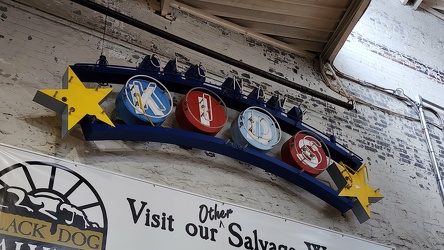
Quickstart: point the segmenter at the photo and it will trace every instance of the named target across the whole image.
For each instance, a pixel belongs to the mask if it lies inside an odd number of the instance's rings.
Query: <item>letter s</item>
[[[239,231],[242,231],[241,226],[239,224],[235,223],[231,223],[230,225],[229,223],[229,231],[232,235],[238,239],[238,243],[237,244],[232,241],[231,237],[229,237],[229,244],[236,247],[241,247],[243,244],[243,240],[240,234],[236,232],[233,228],[234,226],[238,228]]]

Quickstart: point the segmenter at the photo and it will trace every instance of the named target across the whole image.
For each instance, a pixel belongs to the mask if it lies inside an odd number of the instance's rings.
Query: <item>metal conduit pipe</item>
[[[128,16],[89,0],[71,0],[71,1],[88,8],[140,29],[148,32],[165,39],[218,60],[247,71],[275,82],[312,96],[326,101],[349,110],[353,110],[354,106],[353,103],[347,102],[337,99],[304,86],[272,74],[268,72],[233,58],[228,57],[222,54],[192,42],[153,26]]]
[[[424,105],[423,110],[426,110],[430,112],[436,116],[439,120],[440,124],[439,125],[434,123],[429,122],[429,124],[439,128],[443,131],[444,131],[444,122],[441,116],[438,112],[433,109],[429,107],[425,107]],[[425,100],[422,101],[425,103]]]
[[[442,177],[439,168],[435,153],[428,130],[423,108],[423,101],[422,97],[418,95],[418,101],[417,105],[419,112],[421,122],[425,134],[428,147],[429,154],[432,161],[432,165],[433,165],[437,182],[440,190],[440,194],[443,206],[444,206],[444,186]]]

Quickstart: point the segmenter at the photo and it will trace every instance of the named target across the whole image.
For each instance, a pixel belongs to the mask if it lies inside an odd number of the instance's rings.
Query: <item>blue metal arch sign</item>
[[[76,64],[69,67],[67,72],[71,72],[71,76],[65,75],[64,79],[69,79],[62,90],[69,89],[72,79],[84,82],[126,84],[116,101],[116,109],[124,120],[124,124],[110,124],[103,115],[104,111],[92,114],[84,110],[85,116],[80,122],[86,140],[114,140],[149,141],[173,144],[215,152],[251,164],[283,178],[303,188],[343,213],[351,209],[362,223],[370,217],[369,203],[382,199],[381,194],[365,183],[365,165],[360,157],[344,147],[328,136],[302,122],[302,112],[298,107],[294,107],[287,112],[283,110],[280,97],[275,96],[265,101],[260,89],[255,89],[248,95],[243,94],[238,79],[227,78],[221,86],[206,81],[205,72],[200,66],[192,65],[184,75],[178,72],[175,60],[170,60],[162,70],[158,67],[148,67],[143,63],[138,67],[131,67],[101,64]],[[173,105],[165,93],[169,91],[182,94],[186,94],[194,88],[206,89],[222,100],[229,108],[241,112],[239,116],[233,123],[231,130],[233,141],[221,139],[210,134],[201,133],[159,126],[163,120],[157,120],[158,117],[166,117]],[[266,151],[278,143],[282,132],[292,135],[302,131],[310,133],[313,137],[305,143],[292,145],[302,145],[299,149],[299,162],[312,162],[320,154],[319,148],[327,151],[334,162],[328,169],[339,190],[335,190],[316,179],[313,174],[291,165],[286,161],[266,155]],[[65,96],[60,96],[57,90],[42,90],[37,92],[33,100],[62,114],[67,120],[77,109],[71,106]],[[202,104],[202,116],[208,115],[208,99],[201,98]],[[136,121],[134,117],[147,117],[143,122]]]

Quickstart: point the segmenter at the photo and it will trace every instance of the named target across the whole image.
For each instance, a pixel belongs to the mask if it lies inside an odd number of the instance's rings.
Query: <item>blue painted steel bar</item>
[[[147,75],[155,78],[162,82],[167,87],[169,91],[178,93],[185,94],[191,89],[197,87],[203,87],[211,90],[221,97],[229,108],[239,111],[242,111],[251,106],[258,106],[264,108],[274,116],[279,123],[282,130],[288,134],[293,135],[302,130],[317,130],[301,122],[298,112],[292,112],[284,113],[274,105],[267,106],[265,100],[259,100],[250,96],[240,94],[233,88],[229,88],[220,86],[194,78],[186,77],[179,73],[162,71],[150,69],[144,69],[132,67],[113,65],[85,64],[77,64],[70,66],[82,82],[95,82],[121,84],[125,84],[129,78],[135,75]],[[319,131],[315,131],[320,137],[329,149],[332,159],[337,162],[341,161],[356,171],[362,164],[362,158],[350,151],[346,149],[340,144],[330,141],[327,136]],[[170,63],[172,65],[173,59]]]
[[[341,212],[344,213],[352,208],[352,202],[349,198],[339,196],[337,191],[303,172],[277,159],[260,152],[253,149],[240,147],[235,143],[211,136],[171,128],[146,126],[140,125],[128,125],[116,124],[115,128],[105,124],[100,124],[85,118],[81,124],[85,139],[89,141],[96,140],[116,140],[139,141],[149,141],[173,144],[181,146],[206,150],[224,155],[256,166],[280,177],[306,190],[332,206]]]

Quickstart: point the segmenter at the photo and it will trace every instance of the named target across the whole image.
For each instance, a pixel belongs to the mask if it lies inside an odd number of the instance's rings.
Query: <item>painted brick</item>
[[[347,91],[372,104],[412,118],[409,120],[370,106],[358,104],[355,111],[347,111],[288,88],[279,86],[264,79],[201,55],[111,19],[107,20],[109,27],[105,43],[101,41],[104,17],[94,12],[76,5],[67,0],[49,1],[44,5],[37,1],[19,1],[1,0],[0,11],[3,16],[0,26],[0,141],[5,143],[87,164],[238,204],[395,246],[399,249],[444,249],[443,211],[423,134],[415,111],[400,100],[387,93],[370,89],[343,79],[343,84]],[[369,168],[370,185],[379,188],[386,198],[372,206],[372,219],[361,225],[350,212],[343,215],[298,187],[250,165],[203,150],[188,149],[156,143],[114,142],[85,142],[79,129],[74,130],[66,139],[60,139],[61,117],[31,101],[36,90],[46,88],[59,88],[61,77],[68,64],[79,62],[96,62],[103,44],[109,63],[136,66],[145,54],[158,53],[163,65],[171,58],[178,57],[180,71],[197,62],[202,62],[209,71],[209,80],[219,83],[226,77],[234,74],[249,78],[249,87],[259,84],[265,85],[267,97],[276,92],[284,93],[290,98],[286,108],[301,104],[307,108],[304,121],[317,129],[335,135],[338,142],[348,146],[350,150],[363,157]],[[374,0],[339,54],[334,64],[346,73],[365,81],[393,88],[403,87],[405,93],[412,97],[418,93],[436,102],[442,94],[442,86],[438,79],[443,69],[440,59],[431,52],[428,45],[442,52],[442,33],[428,29],[443,23],[422,12],[414,12],[395,1]],[[325,93],[341,98],[323,84],[319,73],[313,69],[312,62],[251,39],[243,35],[208,23],[180,11],[174,11],[175,21],[169,21],[158,16],[142,1],[102,1],[128,14],[215,50]],[[441,131],[431,127],[432,137],[441,157],[444,150]],[[112,114],[113,102],[109,99],[102,104],[108,113]],[[416,49],[416,39],[406,40],[408,36],[419,37],[423,47]],[[327,183],[333,183],[327,174],[321,174],[318,178]],[[229,136],[226,127],[220,134],[225,138]],[[421,19],[425,24],[418,24],[410,19]],[[278,157],[278,148],[269,153]],[[231,121],[237,113],[230,112]]]

